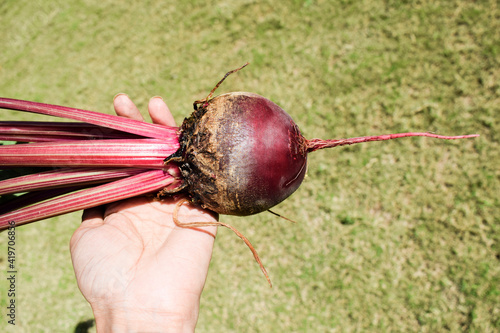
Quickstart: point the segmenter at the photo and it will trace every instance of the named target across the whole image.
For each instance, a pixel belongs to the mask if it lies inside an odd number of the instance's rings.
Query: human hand
[[[145,197],[137,197],[100,207],[86,210],[83,215],[83,222],[75,232],[70,243],[71,254],[78,285],[83,295],[92,306],[98,331],[137,331],[190,332],[194,331],[198,315],[200,297],[206,278],[214,240],[217,227],[213,226],[200,228],[209,233],[176,226],[173,220],[173,212],[179,199],[169,198],[161,201]],[[175,122],[167,106],[161,98],[151,98],[148,107],[153,123],[175,126]],[[184,205],[179,210],[178,219],[183,222],[215,222],[218,218],[215,214],[192,206]],[[138,109],[126,95],[120,94],[115,97],[114,102],[115,111],[118,115],[139,120],[143,120]]]

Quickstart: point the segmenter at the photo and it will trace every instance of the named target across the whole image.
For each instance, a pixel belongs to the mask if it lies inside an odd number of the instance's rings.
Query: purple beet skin
[[[218,96],[205,103],[182,124],[181,145],[182,163],[180,167],[192,200],[203,207],[221,214],[244,216],[258,213],[267,210],[290,196],[300,185],[305,175],[307,160],[306,141],[289,115],[274,103],[257,94],[237,92]]]

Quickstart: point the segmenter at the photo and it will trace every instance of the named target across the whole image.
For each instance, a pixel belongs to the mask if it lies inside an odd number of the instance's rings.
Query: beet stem
[[[179,146],[177,137],[168,137],[162,140],[157,139],[76,140],[72,141],[60,141],[0,146],[0,168],[4,166],[54,166],[93,167],[102,166],[125,167],[154,168],[164,168],[164,158],[177,150]]]
[[[406,137],[412,137],[416,136],[450,140],[471,138],[478,137],[478,134],[467,135],[453,136],[446,136],[429,133],[425,132],[421,133],[415,132],[410,132],[408,133],[403,133],[389,134],[374,136],[357,137],[345,139],[331,140],[312,139],[307,141],[306,148],[307,146],[307,152],[311,152],[315,151],[319,149],[336,147],[338,146],[349,145],[366,142],[375,141],[382,141]]]
[[[123,178],[143,172],[147,171],[146,169],[132,168],[62,168],[10,178],[4,180],[0,180],[0,195],[12,193],[18,193],[39,190],[44,190],[61,187],[68,187],[68,186],[92,184],[104,182],[109,182],[113,180]]]
[[[163,170],[150,170],[105,184],[85,189],[79,192],[75,192],[59,197],[38,203],[33,205],[0,215],[0,230],[5,229],[9,227],[9,222],[15,221],[16,226],[33,222],[55,216],[110,203],[125,199],[150,193],[154,193],[165,187],[176,185],[175,180],[170,174]]]
[[[96,125],[78,122],[48,122],[26,121],[0,121],[0,140],[9,141],[34,142],[52,141],[73,140],[123,139],[145,138],[145,137]]]
[[[163,125],[153,124],[123,117],[74,108],[49,104],[0,97],[0,108],[29,112],[53,116],[62,118],[71,119],[108,128],[141,136],[160,139],[177,136],[177,128]]]

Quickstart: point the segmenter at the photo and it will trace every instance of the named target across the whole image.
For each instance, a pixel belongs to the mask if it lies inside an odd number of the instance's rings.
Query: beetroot
[[[298,188],[304,178],[307,162],[306,141],[289,115],[278,106],[264,97],[251,93],[237,92],[217,96],[195,110],[191,117],[185,120],[182,126],[181,149],[175,154],[183,159],[170,158],[166,161],[181,160],[180,168],[193,202],[218,213],[239,216],[255,214],[269,209],[284,200]]]

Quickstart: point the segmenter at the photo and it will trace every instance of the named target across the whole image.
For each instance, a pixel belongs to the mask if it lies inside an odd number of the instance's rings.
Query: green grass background
[[[292,115],[306,137],[337,138],[408,131],[430,131],[448,135],[480,133],[479,139],[450,142],[419,137],[318,151],[310,156],[308,174],[300,189],[274,210],[298,222],[294,225],[266,213],[246,218],[223,216],[222,220],[237,227],[255,244],[275,286],[270,289],[245,245],[229,231],[220,229],[202,301],[197,332],[496,332],[500,331],[500,232],[499,223],[500,13],[497,0],[385,1],[372,0],[214,1],[4,0],[0,2],[0,95],[112,113],[112,96],[125,91],[145,111],[148,99],[158,94],[167,101],[179,123],[191,110],[193,101],[204,97],[224,73],[249,61],[251,65],[228,79],[217,92],[250,91],[269,97]],[[79,212],[18,228],[17,233],[17,326],[9,327],[6,315],[6,233],[0,234],[0,330],[23,332],[81,332],[92,323],[92,312],[76,286],[68,249],[69,239],[81,220]],[[38,119],[43,117],[1,110],[0,120]]]

